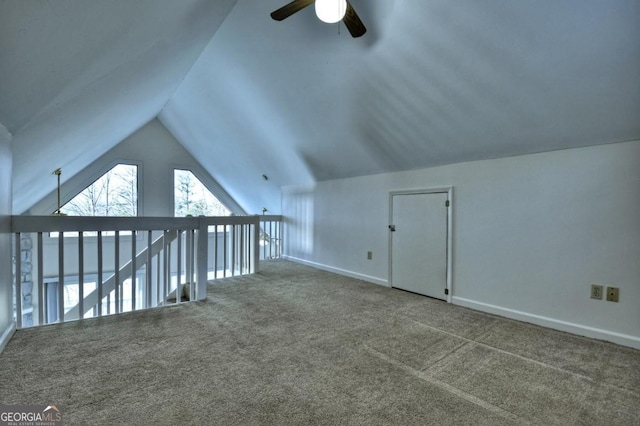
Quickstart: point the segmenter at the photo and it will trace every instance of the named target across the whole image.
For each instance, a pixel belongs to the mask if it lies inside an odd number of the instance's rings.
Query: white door
[[[447,241],[448,193],[413,193],[411,194],[392,194],[391,217],[391,282],[393,287],[440,299],[446,299],[445,292],[447,284]]]

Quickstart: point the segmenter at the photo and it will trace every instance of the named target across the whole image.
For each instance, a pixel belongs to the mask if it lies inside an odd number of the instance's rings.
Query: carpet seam
[[[473,404],[501,417],[508,420],[517,421],[524,425],[528,425],[532,424],[529,420],[521,417],[516,414],[488,402],[478,397],[437,379],[423,371],[417,370],[408,365],[374,349],[366,345],[364,346],[371,354],[388,363],[397,367],[419,379],[423,380]]]
[[[547,368],[586,380],[598,386],[602,386],[622,392],[637,398],[640,398],[640,394],[634,392],[630,390],[616,386],[612,384],[604,383],[600,382],[593,378],[577,373],[540,361],[510,352],[485,343],[476,341],[462,336],[457,335],[410,318],[406,317],[409,320],[421,326],[440,333],[463,340],[470,343],[513,357]]]

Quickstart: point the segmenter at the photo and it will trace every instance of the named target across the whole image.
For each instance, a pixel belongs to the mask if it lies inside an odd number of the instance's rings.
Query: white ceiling
[[[40,1],[0,0],[0,121],[14,134],[14,211],[21,212],[52,189],[51,169],[62,166],[68,178],[156,116],[249,213],[258,213],[264,205],[279,210],[279,186],[337,178],[606,143],[640,139],[640,2],[633,0],[350,0],[369,31],[362,38],[352,39],[344,26],[321,24],[310,6],[280,23],[268,15],[289,0],[180,0],[72,0]]]
[[[50,173],[57,167],[62,167],[64,181],[74,175],[158,114],[181,82],[234,4],[236,0],[54,0],[0,0],[0,121],[13,134],[14,174],[14,213],[23,212],[56,187]]]

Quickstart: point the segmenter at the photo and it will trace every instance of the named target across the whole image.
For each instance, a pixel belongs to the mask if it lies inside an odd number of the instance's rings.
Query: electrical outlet
[[[367,254],[367,259],[370,260],[372,259],[372,251],[368,251]]]
[[[600,301],[603,297],[603,286],[601,285],[592,284],[591,287],[591,298],[594,299],[600,299]]]
[[[606,300],[609,301],[614,302],[618,302],[619,300],[619,288],[615,287],[607,287],[606,292],[607,290],[606,296]]]

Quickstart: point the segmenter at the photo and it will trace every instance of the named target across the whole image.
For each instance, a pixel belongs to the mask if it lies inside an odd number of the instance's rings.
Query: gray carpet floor
[[[0,356],[0,404],[54,404],[61,408],[66,424],[199,425],[290,424],[417,425],[640,425],[640,351],[489,315],[420,296],[359,281],[285,261],[262,262],[259,274],[220,280],[209,286],[208,301],[18,331]]]

